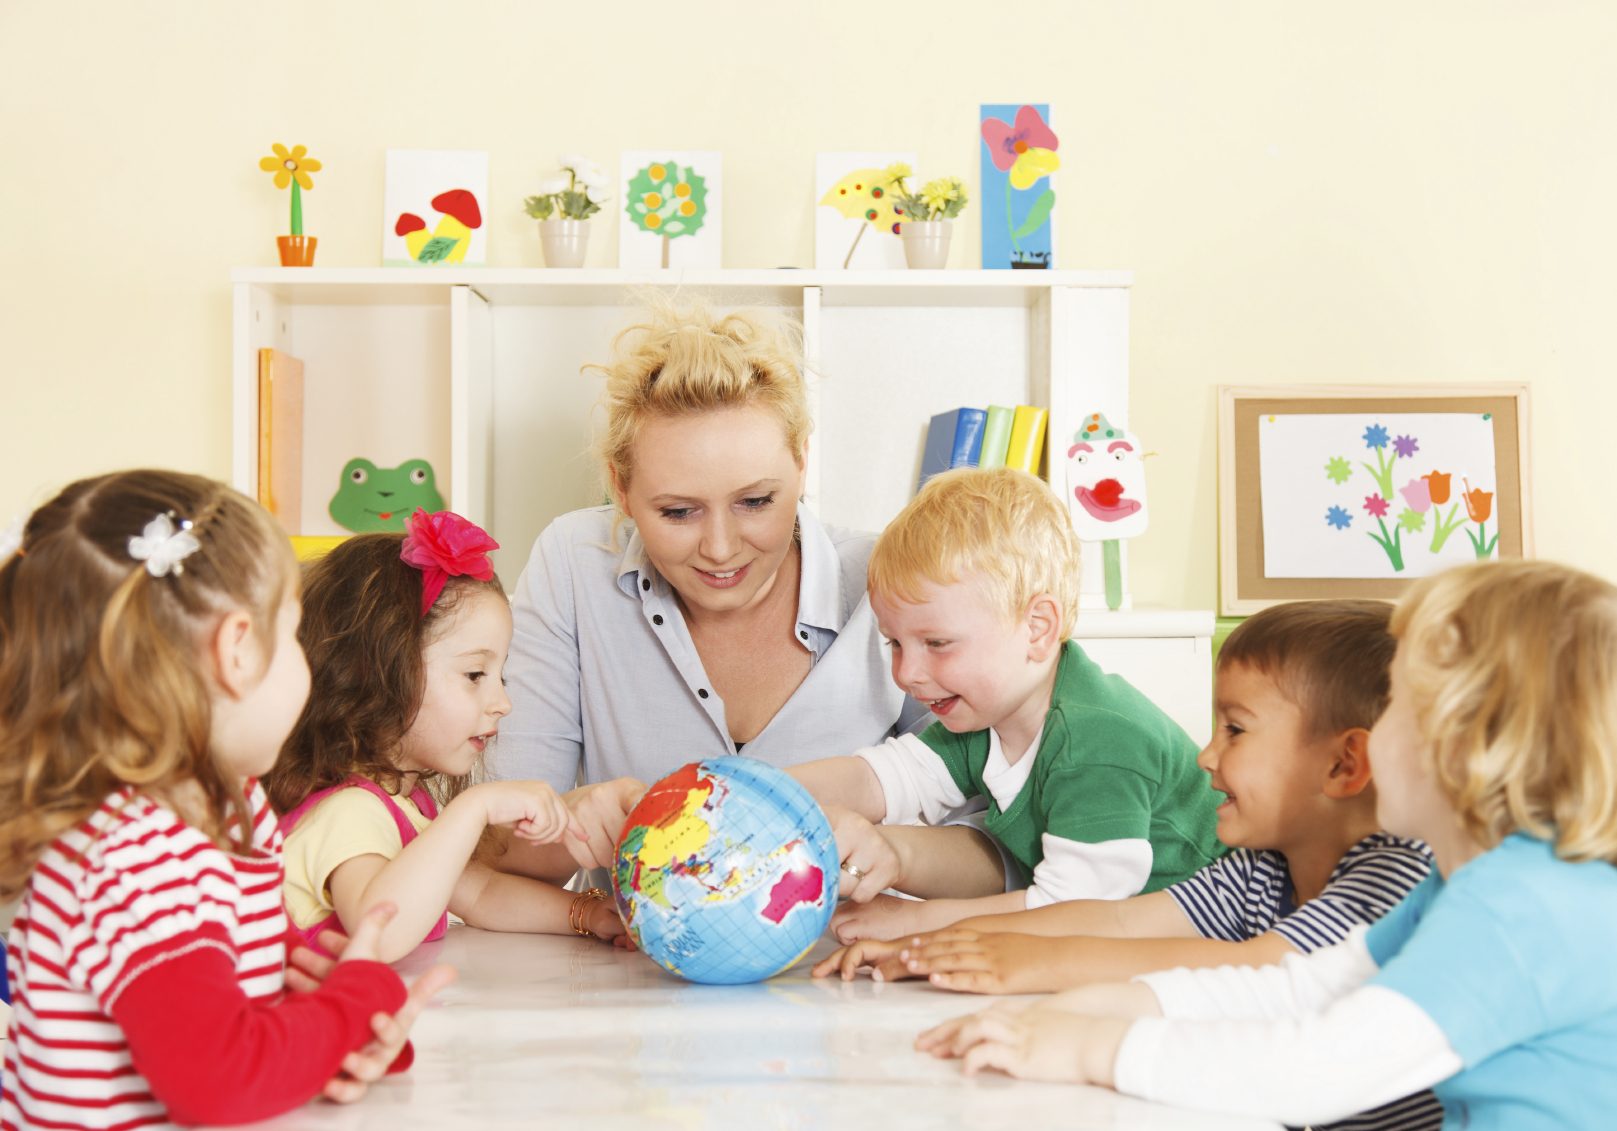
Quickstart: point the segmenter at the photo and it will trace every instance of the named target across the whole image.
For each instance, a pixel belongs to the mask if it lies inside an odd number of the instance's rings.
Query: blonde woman
[[[740,754],[783,767],[868,746],[929,722],[928,712],[893,684],[865,588],[873,536],[827,528],[801,501],[810,428],[798,337],[783,319],[762,311],[714,312],[702,306],[662,303],[618,338],[606,375],[599,453],[612,504],[562,515],[539,536],[514,592],[515,633],[507,671],[513,710],[502,726],[496,769],[503,776],[540,779],[566,791],[578,778],[601,785],[594,804],[574,805],[591,836],[591,862],[606,865],[624,812],[644,786],[690,760]],[[966,851],[957,880],[965,891],[1003,890],[999,854],[984,843]]]

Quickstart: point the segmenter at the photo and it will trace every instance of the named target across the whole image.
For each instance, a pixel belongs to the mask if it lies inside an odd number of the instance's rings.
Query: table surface
[[[709,1129],[808,1131],[902,1131],[957,1126],[977,1131],[1124,1128],[1275,1131],[1277,1124],[1160,1106],[1095,1088],[1020,1082],[994,1073],[966,1078],[956,1065],[913,1052],[912,1039],[923,1028],[995,1000],[938,991],[923,982],[814,981],[808,960],[764,984],[730,987],[698,986],[678,980],[642,955],[571,937],[498,934],[454,926],[443,941],[425,945],[397,966],[408,979],[437,961],[455,964],[461,977],[418,1020],[413,1031],[417,1058],[410,1072],[375,1086],[358,1105],[311,1104],[257,1127],[371,1129],[538,1127],[612,1131],[705,1131]],[[815,946],[811,960],[832,949],[828,939]]]

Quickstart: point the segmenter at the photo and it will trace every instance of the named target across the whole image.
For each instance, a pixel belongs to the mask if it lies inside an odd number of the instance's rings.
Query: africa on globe
[[[802,785],[779,769],[746,757],[725,757],[689,763],[655,783],[629,814],[619,838],[613,881],[618,908],[637,946],[669,971],[694,982],[717,984],[755,983],[788,969],[812,947],[826,927],[836,904],[838,852],[825,814]]]

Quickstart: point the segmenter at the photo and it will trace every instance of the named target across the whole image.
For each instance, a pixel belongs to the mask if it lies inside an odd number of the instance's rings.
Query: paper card
[[[907,266],[901,241],[895,228],[903,219],[896,210],[885,170],[898,162],[914,167],[917,158],[913,152],[879,151],[850,151],[817,153],[815,184],[815,268],[820,270],[849,269],[903,269]]]
[[[1066,498],[1078,538],[1085,541],[1103,541],[1132,538],[1146,531],[1149,518],[1146,488],[1143,447],[1136,435],[1112,424],[1102,412],[1086,415],[1077,429],[1069,435],[1064,451],[1066,475]],[[1052,465],[1058,453],[1052,450]]]
[[[1053,244],[1054,172],[1060,167],[1059,140],[1051,127],[1049,104],[981,104],[979,116],[981,188],[979,213],[982,226],[982,266],[986,269],[1054,269]]]
[[[1475,413],[1352,413],[1260,416],[1258,423],[1264,576],[1274,578],[1392,578],[1425,576],[1454,564],[1497,555],[1498,526],[1491,512],[1497,482],[1492,417]]]
[[[487,152],[455,150],[388,150],[386,156],[382,266],[484,265],[487,260],[487,229],[483,221],[488,198],[489,164]]]
[[[718,268],[722,266],[722,153],[712,151],[639,150],[621,153],[622,206],[619,211],[619,267],[625,269],[690,268]]]

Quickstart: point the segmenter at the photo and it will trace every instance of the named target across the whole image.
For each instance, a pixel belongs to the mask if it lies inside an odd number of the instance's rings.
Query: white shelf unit
[[[589,445],[600,381],[579,371],[609,358],[612,336],[631,322],[645,288],[699,294],[719,309],[768,303],[802,318],[815,429],[809,447],[806,498],[823,520],[836,526],[877,531],[912,495],[929,416],[961,405],[1038,404],[1051,409],[1049,456],[1058,468],[1073,428],[1084,413],[1102,411],[1119,424],[1128,421],[1129,272],[720,270],[627,272],[613,270],[256,268],[234,270],[233,475],[235,486],[252,495],[257,489],[257,349],[273,346],[305,362],[302,512],[306,534],[342,534],[325,513],[345,460],[361,455],[386,468],[415,457],[431,460],[448,506],[489,527],[505,547],[494,556],[503,581],[512,585],[539,530],[559,513],[604,501]],[[1185,706],[1155,695],[1199,739],[1208,732],[1210,613],[1178,617],[1171,637],[1144,611],[1105,612],[1085,611],[1079,633],[1098,660],[1145,686],[1162,675],[1131,655],[1201,642],[1201,651],[1172,680]],[[1086,605],[1103,605],[1098,552],[1085,563]],[[1130,654],[1126,669],[1113,665],[1107,651]]]

